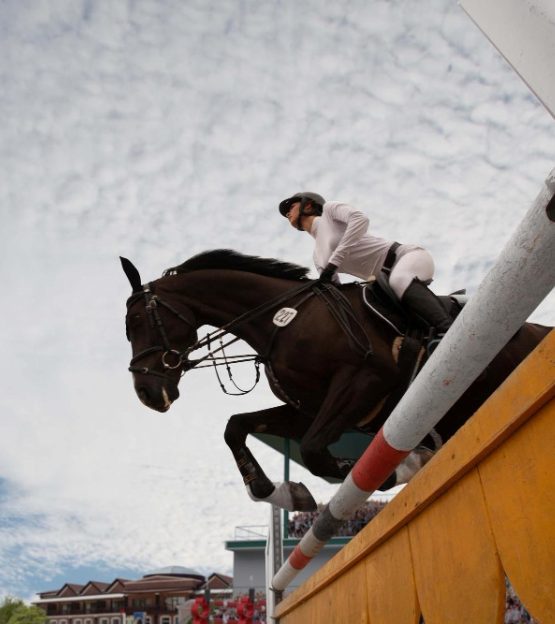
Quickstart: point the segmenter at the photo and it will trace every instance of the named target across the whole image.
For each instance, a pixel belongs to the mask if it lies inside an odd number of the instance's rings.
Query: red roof
[[[58,590],[50,590],[39,593],[40,598],[45,599],[76,597],[82,596],[107,595],[119,593],[132,594],[155,592],[185,592],[199,589],[204,586],[216,589],[224,589],[231,588],[233,584],[233,578],[222,574],[212,573],[208,579],[192,570],[187,569],[187,573],[149,574],[138,580],[131,580],[116,578],[110,583],[95,581],[90,581],[85,585],[66,583]]]
[[[204,577],[180,577],[151,576],[135,581],[129,581],[125,583],[123,590],[126,593],[134,593],[155,591],[159,592],[174,591],[185,591],[195,589],[204,582]]]

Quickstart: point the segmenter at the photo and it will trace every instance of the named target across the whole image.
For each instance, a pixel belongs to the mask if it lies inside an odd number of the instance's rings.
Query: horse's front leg
[[[301,438],[311,423],[288,404],[280,406],[256,412],[233,415],[229,420],[224,435],[225,440],[232,452],[244,481],[249,495],[253,500],[268,502],[290,511],[310,511],[316,509],[316,504],[312,496],[304,484],[291,482],[275,484],[270,481],[246,445],[246,436],[255,433],[265,433],[286,438]]]

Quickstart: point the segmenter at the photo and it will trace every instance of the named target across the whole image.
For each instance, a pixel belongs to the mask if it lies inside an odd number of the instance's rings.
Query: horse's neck
[[[206,270],[187,273],[177,277],[175,284],[175,292],[184,305],[192,310],[195,315],[198,326],[209,325],[220,327],[227,324],[246,312],[250,311],[276,297],[281,293],[294,286],[292,282],[288,284],[282,280],[273,279],[250,273],[237,271],[210,271]],[[258,333],[253,327],[253,323],[246,323],[237,329],[236,335],[252,343]]]

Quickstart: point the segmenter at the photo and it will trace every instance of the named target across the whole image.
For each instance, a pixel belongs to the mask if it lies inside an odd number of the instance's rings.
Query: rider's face
[[[301,204],[300,200],[299,202],[292,203],[286,215],[291,225],[296,228],[298,227],[298,223]]]

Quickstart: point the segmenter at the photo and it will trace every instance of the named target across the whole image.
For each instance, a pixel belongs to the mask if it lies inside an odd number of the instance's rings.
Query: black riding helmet
[[[310,201],[317,213],[321,215],[323,210],[323,206],[325,203],[325,199],[319,194],[311,192],[299,192],[279,203],[279,211],[282,216],[286,217],[292,204],[299,201],[301,202],[301,214],[304,213],[304,208],[307,202]]]

